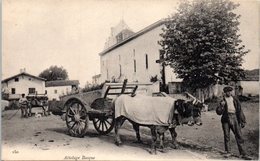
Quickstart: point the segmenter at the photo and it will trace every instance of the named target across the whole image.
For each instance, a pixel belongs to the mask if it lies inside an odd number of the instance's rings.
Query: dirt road
[[[104,136],[99,136],[94,129],[92,124],[90,124],[88,132],[84,138],[78,138],[72,137],[67,134],[67,127],[60,117],[52,115],[51,116],[38,118],[33,117],[26,119],[20,118],[20,110],[15,116],[9,120],[10,116],[16,112],[13,110],[11,111],[4,111],[2,114],[2,159],[23,160],[39,159],[44,160],[48,159],[55,160],[109,160],[113,159],[134,160],[150,160],[159,159],[182,160],[189,159],[193,160],[202,159],[215,158],[222,159],[221,153],[212,149],[206,149],[207,147],[195,144],[184,138],[178,135],[178,140],[180,144],[180,149],[176,150],[170,148],[169,143],[170,137],[168,132],[167,134],[166,145],[167,149],[167,153],[158,152],[157,156],[149,154],[149,151],[151,139],[147,128],[141,128],[143,144],[132,143],[136,140],[134,131],[127,124],[123,126],[124,128],[121,132],[122,140],[124,144],[122,147],[117,147],[114,143],[114,132]]]

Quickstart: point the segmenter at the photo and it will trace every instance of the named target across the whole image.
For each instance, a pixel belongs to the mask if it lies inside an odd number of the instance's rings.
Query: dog
[[[42,116],[42,114],[37,112],[35,114],[35,118],[41,118]]]

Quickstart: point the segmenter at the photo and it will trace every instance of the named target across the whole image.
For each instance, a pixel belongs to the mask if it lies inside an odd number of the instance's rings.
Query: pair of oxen
[[[162,97],[158,98],[154,97],[140,97],[136,96],[131,98],[131,96],[121,95],[115,99],[114,98],[113,104],[115,111],[115,143],[119,146],[123,144],[120,138],[119,132],[122,125],[127,120],[132,124],[134,129],[136,133],[137,142],[142,143],[139,130],[139,126],[149,127],[151,131],[152,139],[151,150],[151,154],[156,154],[156,143],[158,136],[160,140],[160,147],[162,151],[165,151],[164,146],[164,133],[169,129],[172,139],[172,148],[179,148],[176,140],[177,134],[175,128],[179,125],[187,124],[191,126],[195,124],[198,125],[202,125],[201,116],[201,112],[205,105],[194,97],[190,97],[193,99],[188,101],[180,99],[176,99],[168,97]]]
[[[48,99],[46,98],[43,100],[38,100],[37,98],[33,97],[28,98],[27,96],[27,100],[19,103],[19,104],[21,111],[21,117],[27,118],[32,116],[32,108],[35,107],[42,107],[43,113],[44,117],[45,116],[49,115],[48,108]]]

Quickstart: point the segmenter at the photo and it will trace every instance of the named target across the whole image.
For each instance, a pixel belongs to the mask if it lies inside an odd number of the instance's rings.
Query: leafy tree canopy
[[[244,55],[250,51],[245,50],[245,46],[241,44],[240,34],[238,33],[239,29],[239,21],[240,15],[238,15],[233,12],[239,5],[227,0],[198,0],[193,2],[186,1],[181,3],[176,14],[170,17],[166,20],[166,24],[161,35],[162,39],[159,43],[165,53],[164,63],[173,67],[178,77],[183,79],[183,83],[188,87],[194,89],[207,87],[218,82],[227,84],[231,81],[238,80],[244,76],[242,65]]]
[[[67,70],[62,67],[63,66],[59,67],[58,68],[55,64],[55,66],[52,66],[47,69],[46,69],[42,72],[39,74],[39,77],[45,78],[48,81],[60,80],[64,80],[68,79],[68,75]]]

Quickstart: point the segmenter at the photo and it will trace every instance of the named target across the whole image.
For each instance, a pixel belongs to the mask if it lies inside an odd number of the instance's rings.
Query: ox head
[[[194,103],[193,103],[192,107],[193,105],[193,114],[194,122],[195,124],[200,126],[202,125],[201,114],[202,109],[205,107],[203,103],[198,101]]]
[[[200,101],[194,97],[192,95],[192,100],[190,101],[182,100],[180,99],[176,100],[175,105],[176,108],[178,113],[179,113],[182,118],[181,123],[182,121],[182,124],[194,125],[195,124],[200,126],[201,124],[202,126],[201,113],[202,109],[204,108],[204,104]]]

